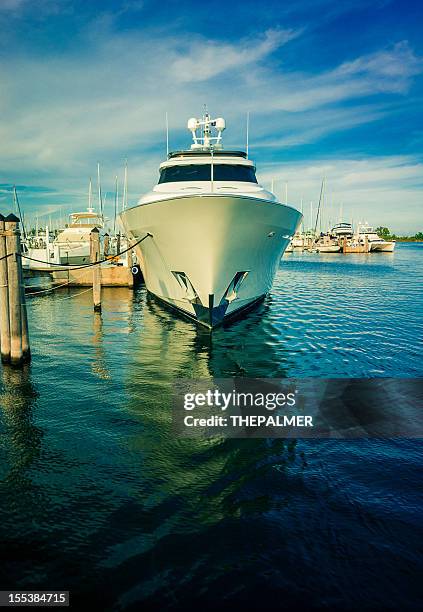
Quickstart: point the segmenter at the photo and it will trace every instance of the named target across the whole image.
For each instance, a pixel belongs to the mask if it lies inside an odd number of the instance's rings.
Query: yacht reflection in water
[[[190,322],[174,317],[152,299],[146,299],[143,289],[135,295],[132,317],[136,324],[132,330],[125,371],[125,402],[121,407],[122,418],[132,423],[127,436],[121,440],[123,453],[134,464],[139,463],[139,478],[143,484],[134,491],[133,504],[137,504],[137,521],[125,545],[118,548],[108,561],[111,584],[125,584],[124,600],[135,592],[137,601],[165,605],[176,600],[190,603],[205,592],[210,601],[222,574],[221,559],[229,560],[225,572],[232,575],[232,568],[245,565],[247,557],[262,546],[272,547],[266,518],[257,525],[257,519],[282,510],[288,505],[291,493],[286,490],[284,474],[293,468],[302,472],[305,466],[302,454],[296,451],[296,440],[232,439],[213,438],[205,439],[180,438],[172,430],[172,383],[177,378],[204,379],[215,377],[268,376],[282,377],[285,373],[284,365],[277,362],[271,344],[272,328],[262,320],[268,306],[266,302],[246,319],[211,334]],[[104,526],[104,537],[121,527],[127,502],[120,512],[114,514]],[[234,576],[234,584],[240,587],[244,580]],[[232,553],[223,550],[230,540]],[[166,575],[166,582],[155,579],[159,575]]]

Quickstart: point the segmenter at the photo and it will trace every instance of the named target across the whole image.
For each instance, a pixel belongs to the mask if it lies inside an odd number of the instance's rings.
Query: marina
[[[315,229],[304,230],[304,215],[288,204],[288,184],[285,182],[285,203],[280,202],[274,193],[265,189],[257,181],[254,162],[248,158],[248,137],[245,151],[224,149],[222,137],[226,124],[223,118],[213,119],[206,110],[202,119],[190,118],[187,125],[194,141],[190,148],[167,153],[167,159],[159,165],[159,182],[134,205],[128,207],[127,162],[125,168],[122,208],[118,211],[118,178],[115,182],[113,234],[107,233],[99,165],[97,163],[97,211],[94,207],[91,178],[89,182],[87,211],[71,213],[65,227],[52,233],[48,225],[41,232],[38,225],[28,236],[23,223],[19,233],[19,219],[12,215],[1,219],[6,221],[5,238],[10,230],[16,235],[15,251],[9,251],[5,240],[3,265],[6,291],[2,297],[9,303],[2,307],[12,311],[12,295],[23,295],[21,319],[14,325],[21,335],[21,348],[29,343],[25,310],[25,292],[32,288],[31,294],[44,293],[71,287],[92,287],[94,310],[101,310],[101,287],[134,287],[142,280],[151,295],[164,305],[210,329],[236,317],[245,316],[264,299],[271,289],[274,276],[284,253],[352,254],[393,253],[396,241],[383,239],[369,225],[340,222],[327,231],[318,233],[317,226],[322,223],[326,184],[323,178],[315,219],[311,207],[310,220]],[[15,288],[6,280],[12,256],[19,269],[16,277],[18,284]],[[12,195],[17,209],[22,212],[15,187]],[[24,363],[24,358],[12,357],[12,364]],[[14,230],[7,229],[10,222],[15,223]],[[234,221],[237,225],[236,237],[233,232]],[[3,362],[10,360],[3,355]]]
[[[3,0],[0,4],[0,76],[0,607],[62,607],[77,612],[390,612],[416,612],[422,599],[423,277],[422,173],[423,3],[310,1],[288,2],[153,2],[142,0]]]

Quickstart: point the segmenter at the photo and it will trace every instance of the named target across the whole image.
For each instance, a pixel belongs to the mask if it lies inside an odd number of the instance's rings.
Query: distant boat
[[[336,253],[341,251],[341,246],[338,244],[334,242],[330,243],[325,243],[321,242],[323,243],[317,243],[315,247],[318,252],[323,253]]]
[[[315,251],[322,253],[335,253],[341,251],[341,246],[338,238],[332,234],[326,233],[327,234],[322,234],[315,245]]]
[[[35,235],[28,235],[23,245],[23,250],[27,257],[24,257],[22,261],[23,268],[31,270],[37,270],[51,267],[50,263],[55,261],[55,252],[53,242],[51,239],[49,228],[50,227],[46,226],[45,232],[40,232],[37,225],[37,229]]]
[[[373,228],[367,225],[358,225],[357,240],[359,244],[363,244],[367,241],[369,248],[369,252],[393,252],[395,247],[395,241],[388,241],[383,239],[377,234]]]
[[[340,222],[334,226],[333,227],[330,232],[331,234],[339,239],[344,238],[352,238],[353,236],[353,228],[351,223],[344,222]]]
[[[103,229],[103,218],[90,207],[86,212],[71,213],[70,218],[70,222],[66,228],[59,233],[53,244],[54,249],[57,254],[56,263],[77,265],[90,262],[90,233],[94,228]]]

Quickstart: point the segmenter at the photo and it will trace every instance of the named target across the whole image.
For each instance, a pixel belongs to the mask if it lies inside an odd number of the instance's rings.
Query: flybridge
[[[191,149],[189,150],[183,150],[170,152],[168,155],[168,160],[177,157],[192,157],[211,156],[213,152],[213,156],[237,157],[246,159],[247,156],[246,152],[233,150],[213,149],[213,151],[201,149]]]

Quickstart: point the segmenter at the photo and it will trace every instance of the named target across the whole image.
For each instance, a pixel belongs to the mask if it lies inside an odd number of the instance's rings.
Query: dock
[[[85,268],[81,268],[77,266],[65,266],[63,267],[57,267],[53,270],[49,269],[52,277],[52,286],[65,284],[68,286],[93,286],[93,272],[92,267]],[[132,288],[134,285],[134,276],[130,267],[105,263],[99,266],[101,287],[127,287]]]

